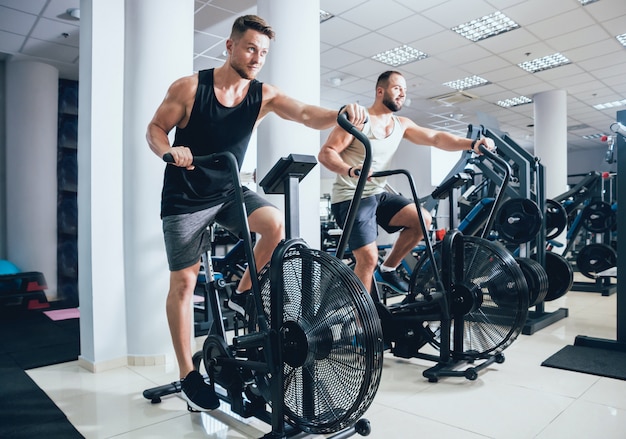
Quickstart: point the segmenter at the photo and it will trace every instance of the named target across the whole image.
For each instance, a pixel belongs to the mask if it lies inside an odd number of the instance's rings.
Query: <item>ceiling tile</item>
[[[40,18],[34,27],[30,36],[39,39],[77,47],[79,46],[79,27],[78,25],[45,18]]]
[[[380,35],[378,33],[372,32],[345,43],[340,46],[343,49],[369,58],[378,53],[384,51],[397,47],[399,44],[398,42]]]
[[[370,0],[342,13],[341,16],[345,20],[353,22],[372,30],[376,30],[380,28],[402,20],[408,14],[412,13],[411,10],[393,1],[385,0]]]
[[[37,16],[0,6],[0,30],[13,33],[20,35],[28,35],[36,21]]]
[[[53,59],[69,63],[74,62],[78,56],[78,48],[48,42],[30,38],[26,43],[23,52],[24,54],[44,59]]]
[[[13,33],[5,32],[0,30],[0,52],[13,53],[17,53],[21,47],[24,42],[24,37]]]
[[[37,15],[43,10],[48,0],[27,0],[29,1],[21,0],[2,0],[2,5],[12,9],[32,14]],[[0,16],[5,12],[0,9]]]
[[[470,2],[463,0],[451,0],[446,2],[442,2],[438,5],[426,10],[421,13],[425,16],[429,18],[435,22],[448,29],[495,12],[494,8],[484,1],[480,0],[474,0]]]
[[[348,65],[361,59],[360,57],[354,54],[338,48],[334,48],[321,54],[320,59],[320,63],[324,66],[333,69],[338,69],[344,66]]]
[[[320,24],[320,40],[332,46],[339,46],[347,41],[349,41],[370,32],[364,27],[353,24],[339,17],[335,17]]]
[[[592,18],[583,11],[582,7],[571,11],[561,13],[548,19],[525,26],[525,28],[542,40],[545,41],[555,37],[563,33],[569,33],[581,28],[595,24]]]
[[[405,16],[399,21],[395,22],[391,25],[382,27],[378,29],[378,33],[400,42],[405,42],[408,35],[413,41],[417,41],[448,29],[437,24],[426,18],[418,15],[411,15],[407,17]]]
[[[224,9],[233,13],[237,16],[241,15],[256,14],[257,4],[256,0],[213,0],[209,3],[213,6]]]

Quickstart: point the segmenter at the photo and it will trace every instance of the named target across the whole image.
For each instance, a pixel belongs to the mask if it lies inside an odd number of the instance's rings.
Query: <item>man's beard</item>
[[[246,70],[239,65],[235,64],[231,62],[231,67],[239,74],[241,78],[247,80],[251,80],[255,79],[255,75],[250,75]]]
[[[393,100],[387,97],[385,97],[382,102],[387,108],[393,112],[396,112],[401,110],[402,108],[402,104],[397,103]]]

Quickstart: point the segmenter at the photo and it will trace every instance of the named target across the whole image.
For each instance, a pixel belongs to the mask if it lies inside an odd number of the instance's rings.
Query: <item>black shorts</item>
[[[235,200],[233,200],[201,211],[186,214],[172,215],[163,217],[162,224],[167,257],[170,271],[177,271],[191,266],[197,263],[205,252],[209,251],[211,247],[210,237],[208,226],[215,222],[239,237],[243,230],[238,209],[240,209]],[[248,216],[258,208],[266,206],[276,207],[253,191],[244,188],[244,202]]]
[[[348,244],[351,249],[357,249],[373,242],[375,242],[378,235],[378,226],[380,226],[388,233],[395,233],[403,228],[389,225],[392,218],[403,208],[414,202],[400,195],[383,192],[383,193],[361,199],[353,227],[350,235],[348,239]],[[342,202],[331,204],[331,211],[339,227],[343,228],[351,201],[350,200]]]

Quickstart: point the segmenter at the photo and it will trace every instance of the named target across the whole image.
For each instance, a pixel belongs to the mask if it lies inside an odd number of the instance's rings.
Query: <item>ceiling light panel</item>
[[[479,76],[472,76],[444,83],[442,84],[444,85],[457,90],[465,90],[477,87],[484,85],[490,84],[490,82],[483,78]]]
[[[621,44],[626,47],[626,33],[619,35],[616,36],[616,38],[620,43]]]
[[[582,138],[588,140],[599,139],[605,136],[605,134],[603,133],[594,133],[596,134],[584,135],[583,134]]]
[[[428,55],[419,50],[407,45],[403,45],[372,56],[372,59],[394,67],[402,65],[419,60],[427,58]]]
[[[593,3],[599,0],[579,0],[580,4],[583,6],[587,5],[591,3]]]
[[[464,37],[474,42],[478,41],[506,32],[519,28],[521,26],[499,11],[495,12],[495,13],[481,17],[457,26],[453,27],[452,30]]]
[[[527,71],[527,72],[534,73],[542,71],[569,64],[572,62],[560,53],[556,53],[551,55],[518,64],[519,67]]]
[[[502,107],[507,108],[513,107],[526,104],[533,102],[532,99],[529,98],[525,96],[518,96],[520,97],[516,97],[498,101],[497,104],[498,105]]]
[[[620,107],[626,105],[626,99],[622,100],[615,101],[594,105],[593,107],[598,110],[610,109],[611,108]]]

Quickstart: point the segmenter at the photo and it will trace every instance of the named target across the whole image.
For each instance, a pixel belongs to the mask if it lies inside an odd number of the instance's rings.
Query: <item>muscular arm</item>
[[[308,127],[319,130],[330,128],[336,125],[337,114],[337,110],[306,104],[288,96],[275,87],[268,84],[263,84],[263,94],[264,104],[259,119],[260,120],[270,112],[274,112],[281,118],[303,124]],[[357,104],[350,104],[342,111],[347,111],[349,120],[355,125],[363,123],[366,117],[365,109]]]
[[[404,117],[400,117],[401,122],[405,128],[404,138],[415,144],[422,145],[430,145],[446,151],[460,151],[472,149],[472,139],[463,138],[447,132],[430,129],[419,126],[409,119]],[[494,145],[493,140],[487,138],[483,138],[478,140],[474,146],[475,153],[479,151],[477,145],[482,144],[486,145],[488,149],[493,149]]]
[[[344,150],[350,145],[354,138],[353,136],[340,127],[336,127],[330,134],[320,151],[318,155],[319,162],[332,172],[343,175],[354,177],[355,175],[353,170],[348,174],[350,170],[350,166],[343,161],[340,154]]]
[[[175,81],[169,88],[163,101],[157,109],[147,128],[146,137],[149,147],[157,156],[162,157],[165,153],[170,152],[174,158],[176,166],[190,167],[192,159],[191,151],[185,147],[180,147],[172,148],[169,141],[168,134],[175,126],[183,126],[187,123],[197,88],[197,76],[189,76]]]

